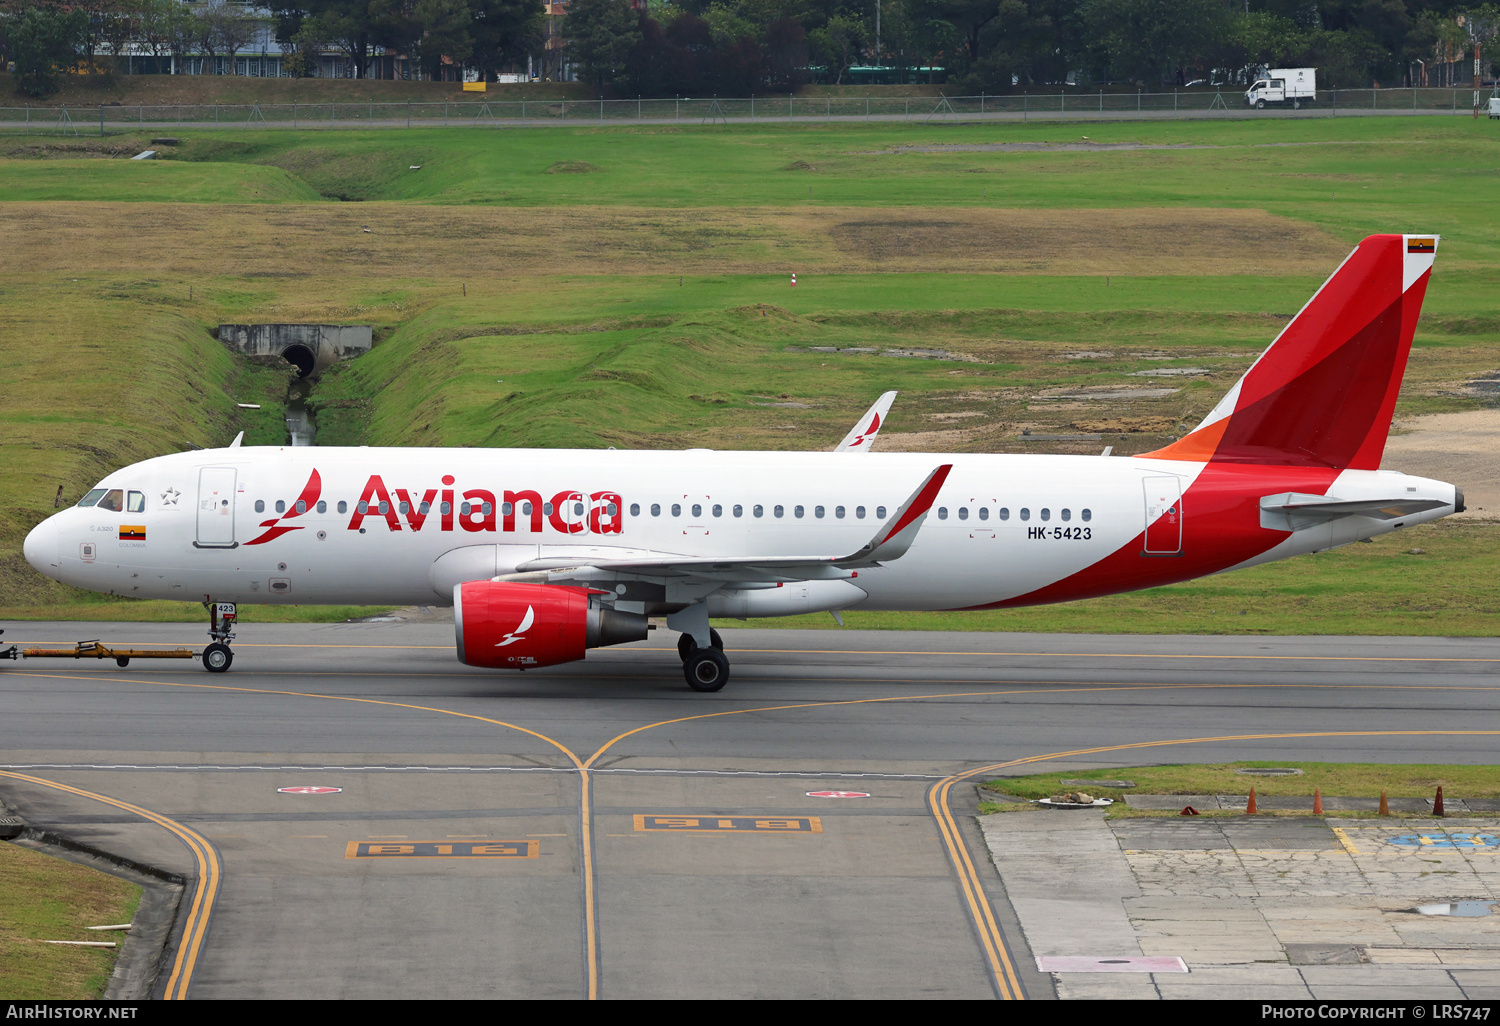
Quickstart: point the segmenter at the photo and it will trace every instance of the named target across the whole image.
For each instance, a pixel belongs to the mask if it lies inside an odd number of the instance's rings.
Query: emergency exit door
[[[1182,554],[1183,520],[1181,501],[1181,479],[1175,476],[1154,476],[1144,478],[1145,524],[1143,556],[1177,556]]]

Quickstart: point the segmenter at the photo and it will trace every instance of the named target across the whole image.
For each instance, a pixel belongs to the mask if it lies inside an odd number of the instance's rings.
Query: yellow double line
[[[124,801],[51,780],[11,771],[0,771],[0,775],[101,802],[142,817],[167,829],[181,839],[193,854],[197,867],[197,880],[183,934],[166,988],[165,997],[169,1000],[186,998],[194,969],[206,936],[211,912],[218,893],[221,877],[221,865],[211,844],[202,836],[166,816]]]

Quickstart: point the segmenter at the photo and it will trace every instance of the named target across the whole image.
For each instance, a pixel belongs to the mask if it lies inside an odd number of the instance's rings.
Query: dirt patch
[[[1282,264],[1288,273],[1318,273],[1345,255],[1348,245],[1319,229],[1254,210],[1008,210],[971,209],[934,216],[936,212],[894,211],[865,212],[831,226],[832,237],[841,250],[881,262],[911,260],[984,260],[999,269],[1079,274],[1130,273],[1196,274],[1257,273],[1274,251],[1289,255],[1296,268]]]
[[[1160,416],[1084,419],[1072,421],[1071,426],[1081,431],[1101,433],[1137,433],[1141,432],[1166,433],[1173,431],[1177,422],[1172,418]]]
[[[819,169],[814,165],[802,160],[795,160],[785,165],[781,170],[790,171],[800,171],[815,172]]]
[[[1261,273],[1321,275],[1346,252],[1346,244],[1309,226],[1250,210],[972,210],[818,208],[798,211],[720,208],[671,210],[610,207],[528,208],[453,207],[388,203],[274,205],[41,202],[0,204],[0,273],[113,273],[152,251],[159,274],[243,275],[272,265],[282,273],[381,279],[419,267],[429,276],[473,281],[479,275],[610,273],[781,273],[790,265],[847,273],[875,271],[1187,275]]]
[[[1467,412],[1427,415],[1400,422],[1395,427],[1403,433],[1392,435],[1387,442],[1382,468],[1453,483],[1464,491],[1468,510],[1457,519],[1500,520],[1500,461],[1495,457],[1500,451],[1500,410],[1479,410]]]
[[[552,164],[545,170],[545,174],[582,174],[595,173],[601,170],[598,166],[586,161],[576,160],[572,161],[559,161]]]

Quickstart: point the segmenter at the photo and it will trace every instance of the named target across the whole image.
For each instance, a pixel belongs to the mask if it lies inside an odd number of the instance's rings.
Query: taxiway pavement
[[[973,783],[1001,773],[1236,759],[1489,763],[1500,731],[1500,642],[1487,639],[1148,637],[756,630],[724,631],[734,673],[724,692],[701,696],[684,687],[671,636],[592,654],[585,663],[503,676],[456,663],[451,626],[423,622],[331,625],[241,625],[231,672],[213,676],[194,663],[36,660],[0,665],[0,796],[38,826],[215,886],[198,921],[184,915],[158,993],[171,984],[195,997],[1054,997],[1053,977],[1040,974],[975,821]],[[86,637],[138,644],[204,644],[199,625],[7,623],[6,644],[68,644]],[[814,791],[856,791],[866,798],[810,797]],[[339,788],[325,793],[283,793],[287,787]]]

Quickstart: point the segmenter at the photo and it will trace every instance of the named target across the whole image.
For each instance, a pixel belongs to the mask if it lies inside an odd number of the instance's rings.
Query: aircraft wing
[[[873,443],[897,395],[897,391],[888,391],[882,395],[860,419],[834,451],[867,453],[871,450]]]
[[[685,579],[731,583],[774,583],[820,579],[847,579],[857,575],[858,570],[900,557],[910,548],[953,465],[937,466],[863,546],[845,555],[804,555],[774,554],[728,557],[708,557],[669,553],[640,552],[619,558],[600,558],[570,554],[543,556],[519,564],[514,573],[495,580],[553,583],[627,578],[681,581]]]

